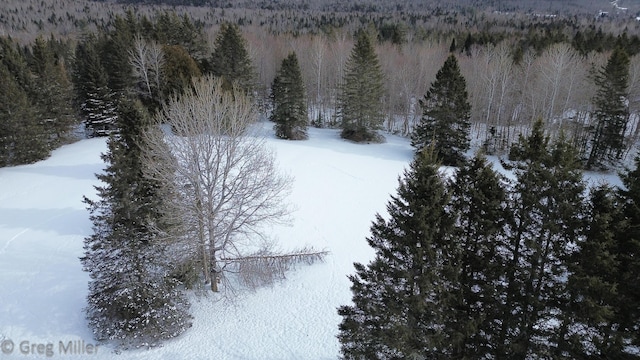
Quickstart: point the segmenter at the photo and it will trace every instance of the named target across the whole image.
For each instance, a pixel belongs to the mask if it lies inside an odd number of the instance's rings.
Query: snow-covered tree
[[[97,340],[112,340],[124,347],[156,346],[163,340],[178,336],[191,325],[186,298],[177,288],[178,283],[170,277],[171,267],[164,252],[163,234],[166,229],[161,212],[162,207],[158,184],[144,177],[141,162],[142,146],[141,133],[148,121],[140,104],[123,102],[118,111],[119,132],[108,139],[108,152],[102,156],[107,165],[105,172],[96,176],[105,184],[97,187],[98,199],[86,199],[93,223],[93,234],[84,241],[85,254],[81,260],[83,267],[90,275],[88,302],[86,310],[90,326]]]

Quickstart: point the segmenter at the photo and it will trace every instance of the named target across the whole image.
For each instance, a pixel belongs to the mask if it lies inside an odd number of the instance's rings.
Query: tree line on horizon
[[[70,136],[82,118],[90,135],[107,135],[114,120],[114,96],[126,96],[124,89],[142,97],[146,105],[154,112],[171,95],[189,83],[193,77],[209,73],[216,75],[229,72],[232,81],[240,81],[272,119],[280,117],[276,101],[290,101],[278,95],[284,64],[275,64],[294,54],[298,69],[291,69],[291,60],[283,70],[296,78],[297,126],[342,127],[347,139],[372,141],[379,129],[408,136],[418,128],[425,111],[422,100],[439,68],[450,54],[454,54],[465,81],[470,105],[470,126],[481,138],[484,149],[489,153],[504,153],[521,132],[526,134],[535,120],[542,118],[551,134],[565,133],[579,149],[587,168],[607,167],[600,158],[623,159],[629,155],[640,134],[637,111],[640,88],[640,64],[634,50],[634,40],[624,34],[609,42],[625,52],[612,52],[621,67],[618,77],[625,81],[616,85],[619,97],[606,104],[611,82],[602,72],[606,65],[606,55],[592,50],[577,50],[568,44],[550,45],[537,56],[535,52],[514,53],[506,43],[478,45],[472,39],[459,46],[455,39],[447,46],[439,45],[425,49],[426,42],[397,44],[379,37],[385,29],[367,25],[357,31],[353,39],[343,35],[332,38],[320,35],[308,38],[287,36],[254,38],[255,34],[235,25],[223,24],[218,35],[230,26],[235,30],[232,38],[209,45],[201,24],[195,23],[186,15],[165,12],[152,19],[129,12],[125,17],[116,17],[110,30],[87,34],[78,42],[38,39],[32,48],[20,46],[9,38],[4,39],[5,54],[3,58],[6,93],[15,93],[21,87],[28,101],[12,103],[13,107],[20,106],[28,115],[33,103],[51,101],[50,109],[62,108],[63,129],[55,129],[57,139]],[[15,126],[21,115],[11,117],[6,110],[5,131],[7,158],[11,147],[21,149],[20,140],[14,141],[10,137],[41,139],[51,145],[34,143],[29,147],[41,149],[21,160],[5,160],[7,165],[34,161],[45,157],[56,145],[52,138],[43,134],[53,121],[26,116],[35,125]],[[37,61],[51,63],[59,79],[48,79],[41,82],[56,87],[47,100],[37,99],[43,86],[32,84],[43,67],[35,65]],[[50,60],[41,60],[29,54],[49,41]],[[606,129],[603,113],[618,111],[615,129]],[[373,91],[370,99],[345,99],[362,93],[358,85]],[[363,42],[360,35],[367,35],[368,54],[356,64]],[[616,151],[593,145],[594,139],[613,144]],[[364,70],[371,82],[367,84],[356,84]],[[347,135],[353,125],[360,128],[359,134]],[[239,63],[225,63],[223,53]],[[349,105],[368,101],[369,105]],[[20,131],[27,131],[29,135],[19,135]],[[22,113],[16,109],[11,114]]]

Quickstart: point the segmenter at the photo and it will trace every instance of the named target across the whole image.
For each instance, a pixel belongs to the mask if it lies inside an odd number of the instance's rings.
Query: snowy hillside
[[[292,226],[273,229],[272,235],[278,237],[283,250],[309,245],[331,251],[325,263],[301,268],[289,274],[288,280],[256,292],[243,294],[233,307],[210,296],[192,296],[193,327],[182,336],[157,349],[124,352],[117,358],[126,359],[148,358],[155,359],[206,358],[219,359],[335,359],[338,355],[337,327],[340,320],[335,308],[351,300],[347,275],[353,272],[352,262],[367,262],[373,254],[365,240],[375,213],[384,211],[389,195],[395,192],[398,177],[411,159],[413,152],[406,139],[390,136],[385,144],[358,145],[339,140],[338,131],[310,129],[310,141],[295,142],[269,139],[269,144],[276,148],[281,168],[295,177],[294,188],[290,200],[296,209]],[[91,233],[91,223],[82,200],[83,195],[94,196],[95,173],[103,169],[100,153],[106,151],[105,139],[89,139],[56,150],[50,159],[31,165],[0,169],[0,336],[3,358],[47,357],[47,344],[55,358],[74,357],[70,345],[94,344],[83,313],[89,277],[82,270],[78,259],[83,253],[83,238]],[[90,358],[110,358],[114,355],[108,346],[99,345],[97,353]],[[6,356],[13,344],[12,356]]]

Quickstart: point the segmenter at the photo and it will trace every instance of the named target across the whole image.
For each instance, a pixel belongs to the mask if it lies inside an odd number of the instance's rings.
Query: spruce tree
[[[529,137],[523,137],[513,146],[510,156],[515,162],[516,182],[513,187],[510,203],[513,217],[508,229],[505,305],[501,331],[498,340],[498,353],[509,358],[526,358],[532,356],[551,357],[563,332],[556,321],[566,306],[568,266],[567,260],[572,251],[572,246],[580,239],[584,216],[584,186],[576,152],[562,135],[552,146],[544,134],[542,121],[537,121]]]
[[[0,166],[4,166],[31,163],[46,158],[49,154],[49,136],[42,121],[40,121],[35,110],[33,93],[34,85],[32,79],[32,74],[22,53],[18,51],[17,45],[9,38],[0,37],[0,97]]]
[[[620,225],[620,210],[613,191],[608,185],[591,188],[586,227],[584,233],[584,240],[579,242],[577,251],[568,258],[570,275],[567,282],[569,301],[561,319],[563,330],[556,356],[567,358],[586,358],[593,357],[610,358],[615,354],[620,355],[622,338],[617,333],[615,322],[616,306],[620,284],[616,275],[619,264],[616,248],[615,235]]]
[[[116,129],[116,95],[111,89],[108,84],[108,75],[102,63],[98,40],[93,36],[88,36],[85,40],[77,45],[76,52],[76,61],[73,81],[75,85],[77,98],[84,117],[86,132],[91,136],[101,136],[108,135]]]
[[[400,181],[397,196],[393,196],[387,207],[389,220],[377,215],[367,242],[376,251],[375,259],[367,265],[355,263],[356,274],[351,276],[353,299],[353,305],[339,307],[338,313],[343,317],[338,338],[341,343],[341,351],[344,359],[355,359],[446,358],[454,341],[442,330],[446,315],[450,309],[446,300],[456,264],[451,263],[446,246],[456,246],[448,237],[452,226],[452,219],[445,209],[449,201],[446,186],[431,152],[425,151],[418,154]]]
[[[271,99],[273,104],[273,111],[269,119],[276,123],[275,128],[277,137],[285,139],[299,140],[307,138],[307,126],[308,122],[307,109],[305,101],[305,92],[301,73],[295,53],[291,53],[288,57],[283,60],[281,67],[278,71],[272,85]]]
[[[618,330],[625,343],[635,347],[635,357],[631,356],[628,348],[623,349],[626,358],[640,358],[637,351],[640,347],[640,283],[637,278],[640,273],[640,154],[635,159],[635,169],[621,174],[624,187],[618,190],[621,206],[622,215],[616,236],[616,251],[618,266],[617,276],[619,285],[615,320],[618,325]]]
[[[495,356],[495,341],[499,333],[498,321],[501,317],[502,298],[505,260],[501,252],[504,247],[505,227],[509,219],[507,208],[507,191],[504,185],[505,179],[492,169],[491,165],[482,154],[478,154],[471,160],[463,163],[450,185],[452,197],[451,206],[455,219],[454,240],[458,247],[457,263],[461,264],[457,291],[451,295],[457,297],[457,304],[449,310],[452,320],[445,331],[456,334],[459,338],[451,358],[491,358]]]
[[[53,149],[67,141],[73,126],[77,121],[72,106],[73,98],[72,85],[64,65],[64,60],[56,57],[54,50],[55,42],[53,38],[48,41],[38,37],[32,47],[32,56],[30,60],[34,84],[33,91],[34,101],[39,120],[49,134],[49,148]]]
[[[102,157],[108,165],[104,173],[97,175],[104,185],[96,187],[100,199],[94,200],[86,199],[94,226],[94,234],[85,239],[85,256],[81,259],[83,267],[90,275],[87,316],[96,340],[112,340],[125,347],[156,346],[163,340],[177,336],[189,327],[188,303],[183,295],[176,287],[176,283],[168,275],[171,269],[164,260],[161,231],[166,230],[161,214],[160,185],[143,177],[141,148],[144,144],[141,134],[148,121],[141,104],[127,101],[120,104],[118,118],[119,132],[111,136],[108,142],[108,152]]]
[[[47,145],[43,138],[44,133],[42,128],[35,122],[36,116],[33,110],[33,106],[29,99],[26,91],[15,80],[6,65],[0,63],[0,167],[31,163],[45,158],[49,154]]]
[[[382,98],[384,94],[382,71],[373,46],[366,32],[361,30],[357,33],[355,45],[346,64],[346,68],[338,100],[338,113],[341,119],[341,137],[358,142],[369,141],[382,141],[381,136],[375,131],[382,126],[384,119],[382,104]]]
[[[459,165],[464,158],[464,152],[469,149],[470,140],[469,136],[471,109],[466,88],[466,81],[462,75],[455,55],[451,54],[436,75],[436,78],[429,90],[420,102],[423,112],[422,118],[415,128],[412,134],[412,145],[418,150],[433,144],[442,160],[444,165]]]
[[[237,25],[226,23],[221,26],[220,31],[214,43],[214,49],[209,66],[209,71],[215,76],[223,78],[226,88],[230,89],[235,82],[240,89],[250,94],[254,89],[255,85],[255,79],[254,70],[247,50],[245,41]]]
[[[593,115],[595,124],[590,128],[591,139],[590,144],[590,151],[587,157],[586,167],[590,169],[595,167],[604,166],[613,161],[621,159],[625,148],[624,136],[628,125],[630,114],[628,103],[628,86],[630,59],[624,49],[617,47],[604,67],[598,71],[595,77],[595,82],[598,89],[593,101],[595,108]]]

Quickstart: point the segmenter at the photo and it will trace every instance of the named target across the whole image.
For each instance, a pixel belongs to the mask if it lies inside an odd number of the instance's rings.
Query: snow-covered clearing
[[[349,302],[351,297],[347,275],[353,272],[353,261],[367,262],[373,254],[365,239],[376,212],[384,212],[389,195],[395,192],[398,177],[411,159],[413,152],[407,141],[390,135],[386,144],[358,145],[339,140],[338,131],[310,129],[309,141],[291,142],[269,138],[267,144],[275,148],[281,168],[295,177],[290,203],[296,208],[292,225],[272,229],[272,235],[278,238],[283,251],[308,245],[331,251],[325,263],[301,267],[289,274],[288,279],[273,286],[242,294],[233,307],[210,296],[192,296],[193,327],[180,337],[157,349],[122,352],[118,359],[143,359],[335,359],[338,354],[337,327],[340,320],[335,308]],[[0,169],[0,342],[6,353],[13,342],[12,357],[0,352],[0,358],[46,357],[48,343],[55,358],[85,358],[90,355],[63,354],[69,342],[84,340],[85,344],[94,343],[83,314],[89,276],[83,272],[78,258],[83,254],[83,239],[91,233],[91,223],[82,200],[83,195],[94,197],[95,173],[104,168],[99,153],[106,151],[105,139],[89,139],[56,150],[50,159],[31,165]],[[111,347],[100,345],[94,358],[113,358]],[[20,348],[23,341],[42,346],[42,355],[37,347]]]
[[[336,359],[340,350],[336,337],[339,320],[336,307],[350,302],[351,296],[347,275],[353,273],[353,262],[368,262],[373,253],[365,240],[376,211],[383,213],[390,194],[395,193],[398,177],[414,155],[407,139],[387,135],[387,143],[362,145],[341,141],[336,130],[310,129],[310,140],[294,142],[278,140],[269,135],[268,144],[276,150],[281,168],[295,177],[294,186],[290,201],[295,208],[293,224],[271,229],[271,235],[278,238],[283,251],[308,245],[331,251],[325,263],[301,267],[289,274],[288,279],[273,286],[241,294],[233,306],[216,300],[214,296],[192,295],[193,327],[180,337],[166,343],[161,348],[125,351],[116,358],[126,359]],[[83,239],[91,233],[91,224],[81,196],[95,197],[93,186],[98,183],[93,174],[104,168],[99,153],[106,151],[105,139],[89,139],[60,148],[47,160],[31,165],[0,169],[0,358],[82,358],[111,359],[114,355],[109,345],[100,345],[96,354],[82,353],[81,349],[94,342],[85,321],[83,309],[87,292],[88,275],[82,271],[78,258],[83,254]],[[264,123],[265,130],[269,130],[270,124]]]

